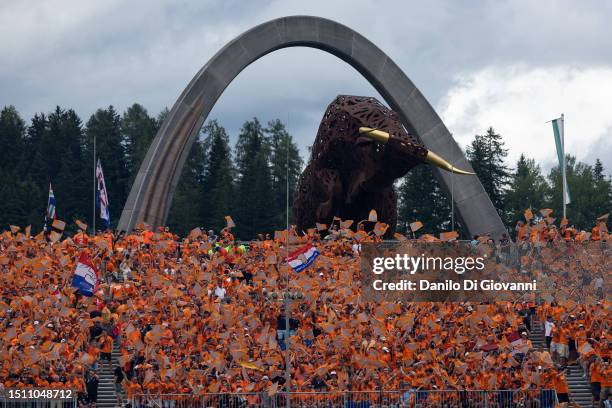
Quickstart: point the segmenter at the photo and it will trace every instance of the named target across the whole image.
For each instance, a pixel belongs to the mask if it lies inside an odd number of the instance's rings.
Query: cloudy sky
[[[537,160],[545,170],[556,160],[551,127],[545,122],[565,112],[568,152],[591,164],[598,156],[611,174],[612,162],[612,1],[398,1],[282,0],[271,1],[193,0],[148,1],[10,0],[0,2],[0,106],[13,103],[26,119],[36,112],[49,111],[56,105],[74,108],[84,120],[98,108],[112,104],[121,111],[134,102],[142,103],[153,115],[172,104],[195,73],[223,45],[248,28],[277,17],[301,14],[331,18],[360,32],[390,55],[427,97],[462,146],[491,125],[504,136],[510,150],[509,161],[512,165],[522,152]],[[243,121],[256,116],[265,121],[276,118],[286,121],[304,152],[313,139],[324,108],[338,94],[379,95],[352,67],[321,51],[298,48],[277,51],[251,65],[228,87],[209,117],[219,119],[235,138]]]

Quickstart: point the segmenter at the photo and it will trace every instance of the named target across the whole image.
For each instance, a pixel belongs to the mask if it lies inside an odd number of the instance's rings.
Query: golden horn
[[[453,166],[447,161],[438,155],[431,151],[428,151],[427,155],[424,162],[431,164],[448,171],[456,174],[467,175],[474,175],[475,173],[462,170],[457,168]]]
[[[390,137],[389,133],[375,129],[367,127],[360,127],[359,129],[359,133],[371,138],[372,139],[380,143],[385,144],[386,144]]]
[[[431,151],[428,152],[424,162],[431,164],[448,171],[456,174],[467,175],[474,175],[475,173],[465,171],[454,167],[447,161],[438,155]],[[367,127],[359,127],[359,133],[372,139],[382,144],[386,144],[391,137],[389,133],[380,130]]]

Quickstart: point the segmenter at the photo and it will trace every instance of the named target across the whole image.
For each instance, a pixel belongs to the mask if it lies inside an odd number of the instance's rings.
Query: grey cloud
[[[0,4],[0,35],[15,40],[0,43],[0,53],[11,58],[0,61],[0,105],[14,104],[27,119],[36,111],[49,111],[57,104],[76,109],[85,120],[97,108],[112,104],[121,111],[134,102],[140,102],[153,113],[171,106],[193,75],[224,44],[246,29],[275,17],[298,14],[318,15],[336,20],[359,31],[378,45],[399,64],[436,107],[458,74],[489,66],[521,62],[528,65],[543,66],[562,63],[576,65],[612,65],[612,54],[601,51],[612,48],[612,31],[609,27],[612,5],[606,2],[532,1],[493,2],[449,1],[410,2],[348,1],[315,0],[311,1],[173,1],[87,2],[71,1],[41,2],[33,0]],[[290,126],[303,149],[310,144],[325,106],[338,93],[348,93],[378,95],[359,74],[342,62],[319,51],[285,50],[270,55],[245,70],[228,89],[211,114],[228,127],[234,136],[244,120],[257,116],[264,120],[291,117]]]
[[[589,152],[585,157],[585,161],[590,164],[594,164],[596,159],[600,159],[602,162],[605,170],[608,175],[612,178],[612,128],[609,128],[606,134],[602,135],[592,146]]]

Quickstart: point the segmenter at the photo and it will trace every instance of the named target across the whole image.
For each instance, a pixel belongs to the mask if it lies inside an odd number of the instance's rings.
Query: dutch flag
[[[96,290],[98,282],[97,270],[91,261],[90,257],[86,252],[82,252],[76,267],[74,276],[72,282],[72,287],[78,289],[81,294],[87,296],[92,296]]]
[[[291,253],[287,259],[287,261],[292,268],[297,272],[300,272],[312,264],[316,257],[320,255],[320,253],[313,245],[309,244]]]

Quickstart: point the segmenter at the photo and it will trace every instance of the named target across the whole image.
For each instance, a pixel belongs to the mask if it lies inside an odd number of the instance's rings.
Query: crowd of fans
[[[561,403],[569,399],[564,368],[576,360],[590,379],[598,402],[608,400],[612,384],[609,294],[605,285],[610,273],[610,242],[603,219],[591,233],[569,232],[567,226],[556,227],[544,219],[517,225],[516,242],[522,268],[545,268],[562,297],[479,304],[467,302],[441,303],[384,302],[376,305],[361,298],[359,244],[382,240],[380,232],[351,231],[346,224],[311,230],[304,237],[281,232],[247,243],[236,242],[229,228],[216,235],[196,228],[182,240],[165,228],[154,231],[143,226],[128,234],[101,233],[92,237],[81,231],[73,236],[51,242],[44,233],[33,237],[26,231],[6,231],[0,237],[0,382],[5,388],[62,387],[77,390],[83,404],[95,403],[101,366],[110,365],[113,348],[120,350],[119,364],[113,367],[119,401],[140,394],[264,393],[270,397],[283,390],[285,379],[285,348],[289,344],[292,391],[447,390],[522,390],[512,398],[537,397],[540,389],[555,389]],[[89,253],[101,279],[94,297],[83,296],[70,286],[76,263],[82,251]],[[288,269],[286,240],[292,250],[310,241],[321,253],[315,262],[299,274]],[[575,272],[588,268],[593,278],[580,284],[585,297],[583,303],[573,300],[568,284]],[[544,320],[548,349],[535,350],[530,339],[530,329]],[[546,249],[560,245],[566,246],[564,259],[548,259]],[[479,239],[474,242],[493,246],[502,253],[510,241],[495,242]],[[291,295],[287,333],[283,296]]]

